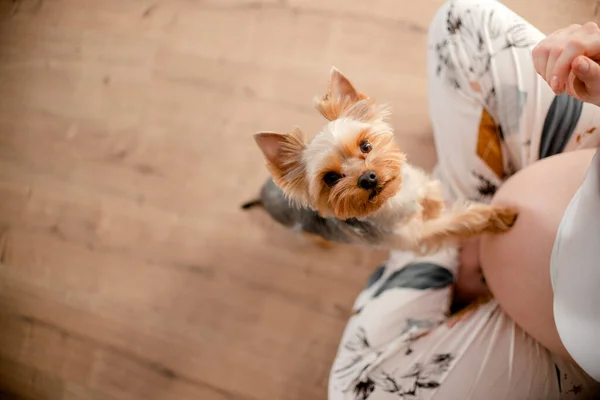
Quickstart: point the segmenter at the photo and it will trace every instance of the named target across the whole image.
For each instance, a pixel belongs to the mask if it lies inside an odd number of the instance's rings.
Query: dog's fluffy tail
[[[252,200],[241,205],[241,207],[243,210],[247,210],[253,208],[257,206],[262,206],[263,204],[261,200],[259,199],[254,199],[256,200]]]

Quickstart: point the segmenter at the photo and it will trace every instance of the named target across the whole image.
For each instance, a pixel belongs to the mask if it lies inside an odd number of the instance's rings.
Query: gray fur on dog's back
[[[272,218],[281,224],[297,231],[318,235],[329,241],[345,243],[354,243],[358,242],[377,243],[384,233],[376,227],[373,223],[356,219],[341,220],[336,218],[323,218],[315,211],[306,207],[298,207],[292,203],[270,177],[262,186],[259,199],[245,204],[243,208],[247,209],[255,205],[261,205]]]

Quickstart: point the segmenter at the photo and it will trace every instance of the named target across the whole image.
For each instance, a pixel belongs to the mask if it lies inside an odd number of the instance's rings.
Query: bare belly
[[[511,177],[498,191],[493,202],[499,204],[516,206],[519,211],[519,216],[517,222],[511,231],[503,235],[487,236],[482,239],[480,252],[481,264],[490,289],[505,311],[526,331],[550,350],[571,360],[560,340],[555,326],[553,314],[553,294],[550,281],[550,257],[557,230],[568,203],[580,186],[596,149],[588,149],[558,155],[540,161]]]

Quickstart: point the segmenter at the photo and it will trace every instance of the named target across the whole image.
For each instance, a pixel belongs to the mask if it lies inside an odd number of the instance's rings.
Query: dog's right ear
[[[328,97],[333,100],[342,101],[346,101],[352,103],[354,103],[367,96],[357,91],[348,79],[336,67],[332,67],[330,73],[330,84],[328,93]]]
[[[306,147],[304,136],[300,130],[296,128],[291,133],[283,134],[272,132],[262,132],[254,135],[256,141],[264,156],[268,168],[275,182],[289,198],[300,204],[305,205],[308,197],[308,188],[305,162],[303,158],[303,153]]]
[[[332,67],[330,74],[330,79],[328,91],[324,96],[316,97],[314,102],[317,109],[327,120],[332,121],[338,119],[344,115],[352,116],[360,120],[367,120],[373,117],[376,109],[372,100],[367,95],[356,90],[349,80],[337,68]]]

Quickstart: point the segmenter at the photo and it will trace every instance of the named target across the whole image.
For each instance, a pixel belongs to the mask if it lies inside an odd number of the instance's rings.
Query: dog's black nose
[[[370,170],[365,172],[359,177],[358,182],[358,186],[363,189],[368,190],[372,189],[376,187],[378,182],[377,174],[374,171]]]

